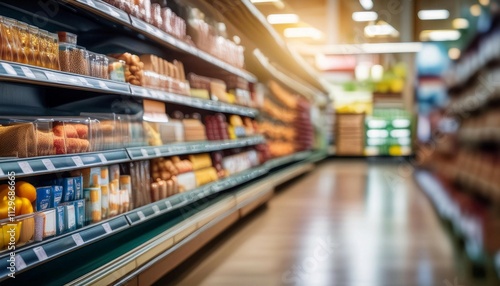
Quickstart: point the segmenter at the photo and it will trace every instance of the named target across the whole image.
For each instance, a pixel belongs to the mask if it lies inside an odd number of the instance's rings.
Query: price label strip
[[[102,163],[107,163],[107,160],[103,154],[98,154],[98,156]]]
[[[17,254],[15,256],[15,260],[16,270],[18,270],[18,271],[23,269],[27,267],[27,266],[24,260],[21,255]]]
[[[73,161],[77,167],[81,167],[85,165],[84,164],[81,158],[82,157],[76,156],[72,156],[74,157],[71,157]]]
[[[45,71],[44,73],[48,79],[48,80],[58,82],[59,80],[59,79],[55,74],[51,72]]]
[[[5,175],[2,169],[0,167],[0,176],[4,176]]]
[[[17,74],[13,67],[9,64],[5,63],[1,63],[2,67],[4,68],[7,73],[7,74],[17,76]]]
[[[85,0],[85,3],[90,6],[95,8],[96,7],[94,2],[91,0]]]
[[[143,212],[142,211],[138,211],[137,213],[140,219],[140,220],[144,220],[146,218]]]
[[[112,231],[111,227],[110,227],[109,223],[104,223],[102,226],[104,229],[106,233],[111,233]]]
[[[52,171],[56,169],[51,160],[49,159],[42,159],[42,163],[43,163],[47,170]]]
[[[24,174],[31,174],[33,173],[33,169],[31,167],[28,162],[24,161],[20,162],[18,162],[19,167],[20,167]]]
[[[153,205],[152,208],[155,214],[161,213],[160,212],[160,210],[158,206],[157,205]]]
[[[48,259],[48,257],[44,249],[40,246],[33,249],[33,250],[39,261],[43,261],[47,259]]]
[[[78,233],[76,233],[72,235],[72,237],[76,245],[79,246],[84,244],[84,242],[80,234]]]
[[[171,209],[172,207],[172,205],[170,201],[165,201],[165,206],[166,204],[167,209]]]
[[[22,66],[21,67],[21,68],[26,77],[34,79],[36,79],[36,77],[32,71],[30,71],[32,70],[26,67]]]
[[[160,152],[159,148],[154,148],[155,155],[160,157],[161,155],[161,150]]]
[[[146,158],[150,156],[149,155],[146,149],[141,149],[141,152],[144,158],[145,156]]]

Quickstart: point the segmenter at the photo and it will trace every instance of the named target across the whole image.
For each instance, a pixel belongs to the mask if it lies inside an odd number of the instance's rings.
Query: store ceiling
[[[384,20],[395,28],[400,33],[399,37],[388,37],[368,38],[364,37],[364,28],[368,22],[356,22],[352,20],[352,13],[358,11],[365,11],[358,0],[280,0],[285,5],[278,5],[272,2],[262,3],[255,3],[256,7],[266,16],[270,14],[295,13],[299,16],[300,22],[296,24],[278,25],[272,25],[282,36],[285,28],[311,26],[320,30],[324,36],[320,39],[289,39],[288,43],[312,44],[316,45],[329,44],[354,44],[362,42],[408,42],[419,41],[420,32],[424,30],[447,29],[452,29],[452,20],[468,14],[471,5],[479,4],[478,0],[461,0],[457,1],[441,0],[373,0],[373,6],[371,10],[378,13],[378,20]],[[449,11],[449,18],[445,20],[434,20],[422,21],[417,16],[417,12],[426,9],[445,9]],[[485,0],[479,1],[485,4]]]

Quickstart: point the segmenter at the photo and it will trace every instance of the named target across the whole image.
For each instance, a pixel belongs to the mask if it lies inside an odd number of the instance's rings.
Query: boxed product
[[[101,187],[92,187],[90,188],[84,188],[85,204],[85,224],[95,223],[101,221],[102,217],[101,210],[102,212],[101,199]]]
[[[49,209],[51,210],[46,210],[39,212],[35,213],[35,241],[41,241],[46,238],[51,237],[56,235],[56,209]]]
[[[179,122],[171,119],[167,116],[164,102],[159,102],[148,100],[143,100],[144,110],[144,114],[143,119],[144,129],[149,145],[153,146],[157,146],[165,144],[171,142],[178,142],[184,139],[178,137]]]
[[[52,199],[50,206],[52,207],[56,207],[62,202],[63,194],[63,186],[55,185],[56,186],[52,186],[52,190],[51,201]]]
[[[58,206],[58,208],[63,206],[64,210],[64,232],[69,232],[75,230],[76,230],[77,226],[76,211],[74,202],[66,202],[68,203],[63,203]],[[57,212],[57,207],[56,210]]]
[[[75,210],[76,227],[77,229],[82,228],[85,224],[85,218],[86,220],[85,213],[85,201],[83,198],[82,200],[78,200],[74,202],[73,202]]]
[[[55,208],[56,214],[56,235],[60,235],[66,232],[67,228],[66,224],[66,220],[65,207],[61,205],[60,205]]]
[[[93,168],[89,168],[83,169],[81,171],[83,184],[83,188],[97,187],[101,186],[100,185],[101,167],[91,167]]]
[[[189,191],[194,189],[197,187],[196,182],[196,177],[194,172],[189,172],[187,173],[181,174],[177,176],[177,181],[179,188],[179,192],[185,191]]]
[[[129,175],[120,175],[120,208],[119,213],[123,213],[133,209],[131,206],[130,198],[132,198],[132,193],[131,176]]]
[[[80,174],[80,176],[73,177],[74,183],[75,200],[78,200],[83,199],[83,178]]]
[[[39,211],[45,210],[54,207],[53,203],[54,203],[52,186],[47,186],[43,187],[40,187],[36,188],[37,195],[36,198],[36,210]]]
[[[63,191],[62,202],[69,202],[75,200],[75,196],[74,179],[73,177],[69,178],[64,178],[56,179],[55,181],[55,185],[59,185],[63,187]]]

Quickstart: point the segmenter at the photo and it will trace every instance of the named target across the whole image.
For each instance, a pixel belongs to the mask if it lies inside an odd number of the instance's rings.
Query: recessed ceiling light
[[[323,35],[322,32],[315,28],[311,27],[294,27],[292,28],[286,28],[284,31],[284,36],[287,38],[304,38],[321,39]]]
[[[424,20],[436,20],[447,19],[449,16],[449,11],[444,9],[439,9],[441,10],[420,10],[418,13],[418,15],[419,19]]]
[[[290,24],[297,23],[299,22],[299,18],[298,15],[294,14],[271,14],[267,16],[267,19],[270,24]]]
[[[475,4],[470,7],[470,12],[472,16],[478,17],[481,13],[481,6],[477,4]]]
[[[479,0],[479,3],[484,6],[488,6],[490,4],[490,0]]]
[[[379,15],[375,12],[371,11],[364,11],[360,12],[354,12],[352,15],[352,19],[357,22],[372,21],[373,21],[377,20],[378,16]]]
[[[453,60],[455,60],[459,58],[461,54],[461,53],[460,49],[456,48],[450,48],[448,52],[449,58]]]
[[[425,30],[420,33],[420,40],[423,41],[454,41],[459,39],[461,35],[459,31],[455,30]]]
[[[366,10],[371,10],[373,8],[373,4],[372,0],[359,0],[360,3],[362,7]]]
[[[469,21],[467,19],[463,18],[457,18],[452,21],[452,25],[454,29],[467,29],[469,26]]]
[[[399,32],[393,27],[389,24],[382,21],[375,25],[368,25],[364,28],[364,32],[367,37],[384,36],[390,36],[395,37],[399,36]]]

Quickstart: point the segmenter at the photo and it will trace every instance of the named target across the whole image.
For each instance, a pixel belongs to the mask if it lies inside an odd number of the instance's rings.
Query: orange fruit
[[[32,204],[29,200],[29,199],[22,197],[21,200],[22,200],[21,215],[33,213],[34,210]]]
[[[0,186],[0,200],[1,200],[7,196],[8,196],[9,189],[9,185],[7,184],[3,184],[1,185]]]
[[[26,198],[31,202],[32,202],[36,200],[36,189],[34,186],[27,182],[21,181],[18,182],[17,181],[15,185],[16,189],[16,195],[20,197]]]

